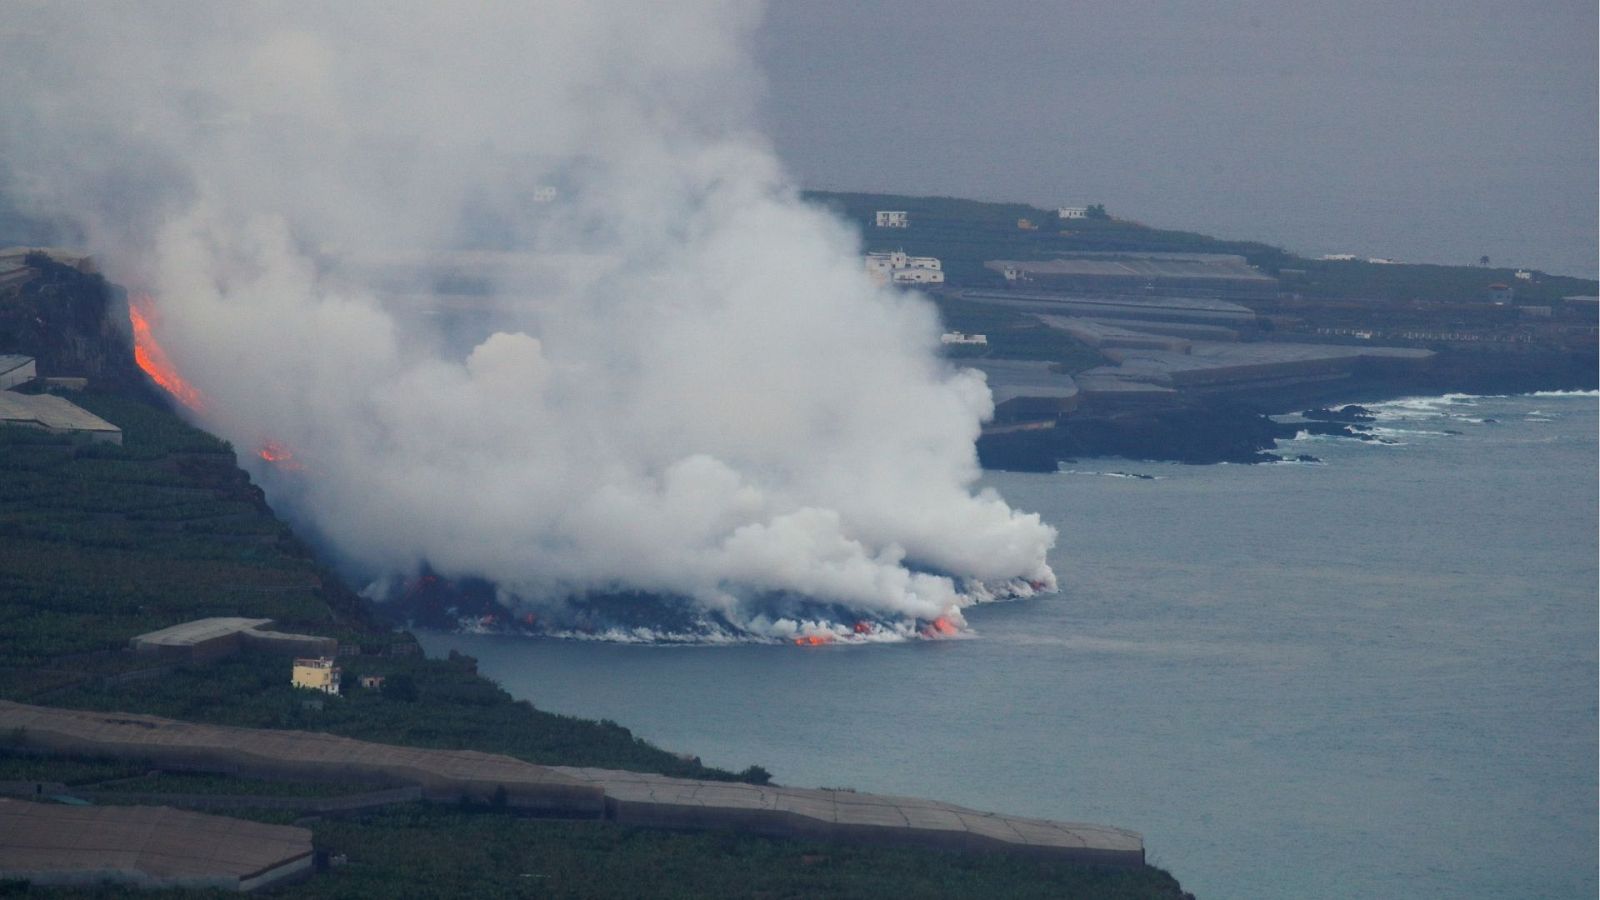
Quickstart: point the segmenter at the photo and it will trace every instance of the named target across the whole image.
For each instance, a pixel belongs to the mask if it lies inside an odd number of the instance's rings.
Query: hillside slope
[[[12,331],[0,351],[41,354],[68,332],[86,337],[72,353],[54,355],[47,375],[89,375],[90,387],[68,397],[123,429],[123,446],[0,425],[0,698],[53,706],[148,713],[199,722],[319,731],[394,744],[500,752],[540,764],[617,768],[690,778],[767,783],[770,774],[757,765],[735,774],[653,746],[620,725],[546,713],[478,675],[471,658],[425,659],[412,635],[394,628],[334,577],[273,513],[224,442],[183,422],[145,385],[119,365],[114,292],[96,276],[55,273],[53,303],[19,291],[0,292],[0,321],[39,320],[31,332]],[[695,834],[526,818],[500,808],[411,803],[309,823],[320,855],[345,863],[279,892],[286,896],[373,897],[506,896],[658,897],[835,896],[1068,896],[1176,900],[1184,895],[1173,877],[1156,868],[1108,869],[984,854],[948,854],[719,833]],[[216,774],[154,772],[122,761],[29,756],[26,739],[0,739],[0,780],[65,786],[66,793],[113,802],[186,802],[198,794],[222,800],[232,815],[282,822],[293,818],[283,801],[340,795],[339,785],[262,782]],[[349,689],[342,697],[312,694],[290,687],[288,659],[247,653],[209,664],[167,664],[126,650],[131,636],[205,615],[273,618],[280,628],[334,637],[354,654],[339,657]],[[42,896],[127,896],[125,887],[36,893]],[[383,689],[356,689],[359,675],[384,675]]]

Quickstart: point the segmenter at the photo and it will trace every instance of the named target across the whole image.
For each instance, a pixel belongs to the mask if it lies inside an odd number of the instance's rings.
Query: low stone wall
[[[449,802],[465,799],[546,815],[605,819],[633,826],[737,830],[773,836],[926,847],[944,850],[1006,851],[1094,864],[1143,865],[1144,843],[1138,833],[1107,826],[1018,818],[922,799],[873,795],[844,790],[805,789],[676,778],[617,770],[539,766],[497,754],[398,747],[315,733],[200,725],[141,715],[43,708],[0,700],[0,734],[9,733],[24,752],[56,752],[147,761],[155,767],[227,771],[258,778],[297,780],[381,781],[401,788],[349,798],[300,798],[182,797],[179,802],[216,809],[254,805],[329,812],[421,798]],[[109,795],[129,799],[175,802],[169,795]]]
[[[829,840],[957,851],[1009,852],[1099,865],[1141,865],[1145,862],[1142,837],[1134,832],[1109,826],[1028,819],[978,811],[933,800],[889,796],[830,789],[806,789],[684,779],[615,770],[560,767],[558,771],[604,787],[607,818],[621,824],[646,827],[737,830],[777,837]]]
[[[201,794],[179,794],[106,790],[78,791],[79,795],[99,803],[124,804],[162,804],[178,808],[202,810],[265,809],[286,810],[308,814],[349,812],[415,801],[422,798],[422,790],[416,786],[404,786],[339,797],[301,797]]]
[[[0,734],[9,735],[17,749],[148,761],[153,767],[231,773],[266,779],[365,783],[416,787],[425,799],[453,802],[463,799],[487,804],[503,799],[507,806],[545,814],[599,818],[604,810],[604,790],[539,766],[499,754],[392,746],[319,733],[203,725],[134,714],[57,709],[0,701]]]

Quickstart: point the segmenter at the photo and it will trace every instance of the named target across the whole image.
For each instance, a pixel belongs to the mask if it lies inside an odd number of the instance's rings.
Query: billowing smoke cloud
[[[449,4],[60,4],[10,10],[0,30],[3,148],[10,193],[38,214],[70,215],[113,278],[150,291],[154,331],[174,364],[204,397],[197,419],[233,442],[273,499],[372,579],[407,577],[425,563],[446,576],[484,576],[518,602],[553,606],[568,595],[619,589],[685,597],[710,630],[754,635],[847,634],[857,615],[892,637],[996,594],[1054,586],[1045,558],[1055,531],[975,486],[974,440],[992,405],[980,374],[952,369],[937,357],[939,321],[925,300],[869,284],[855,233],[802,201],[752,123],[761,81],[746,52],[760,7],[730,0],[661,3],[548,0],[468,9]],[[269,441],[294,464],[276,467],[251,453]]]

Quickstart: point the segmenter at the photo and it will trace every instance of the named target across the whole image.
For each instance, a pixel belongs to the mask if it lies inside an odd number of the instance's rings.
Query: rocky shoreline
[[[1367,430],[1362,407],[1326,408],[1327,403],[1369,402],[1452,393],[1499,395],[1549,390],[1592,390],[1597,388],[1597,363],[1594,354],[1574,353],[1548,354],[1442,351],[1427,369],[1400,375],[1360,378],[1267,392],[1221,397],[1158,409],[1128,409],[1062,416],[1052,428],[984,434],[977,443],[980,462],[987,470],[1054,472],[1061,464],[1083,459],[1110,457],[1195,464],[1279,462],[1299,458],[1276,453],[1277,443],[1305,432],[1361,440],[1378,440]],[[1284,423],[1271,417],[1305,411],[1307,421]]]

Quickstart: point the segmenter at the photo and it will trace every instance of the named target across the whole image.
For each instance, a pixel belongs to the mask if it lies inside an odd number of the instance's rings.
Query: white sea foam
[[[1162,480],[1166,477],[1139,473],[1119,472],[1109,472],[1093,470],[1067,469],[1058,469],[1058,474],[1095,476],[1135,480]]]
[[[1483,419],[1459,415],[1454,411],[1481,406],[1484,401],[1508,400],[1517,397],[1571,399],[1594,399],[1600,396],[1600,390],[1555,390],[1551,391],[1538,391],[1520,395],[1451,393],[1440,395],[1407,397],[1363,404],[1378,419],[1426,417],[1448,417],[1479,424]]]
[[[1451,436],[1450,432],[1414,429],[1399,428],[1375,425],[1369,428],[1370,433],[1381,437],[1396,436]]]
[[[1536,391],[1525,396],[1543,398],[1547,397],[1566,398],[1600,398],[1600,390],[1558,390],[1554,391]]]

